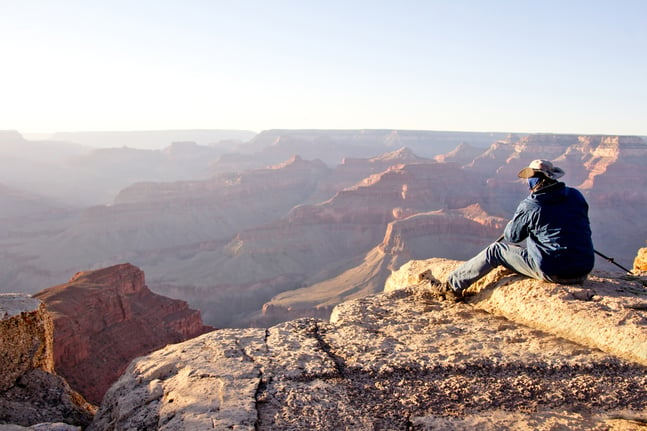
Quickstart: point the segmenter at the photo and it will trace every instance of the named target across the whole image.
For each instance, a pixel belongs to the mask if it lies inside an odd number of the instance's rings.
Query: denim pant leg
[[[545,277],[536,264],[529,257],[526,249],[518,246],[511,245],[501,242],[494,242],[474,257],[463,264],[453,271],[448,277],[448,282],[455,291],[462,291],[481,278],[498,266],[502,265],[511,270],[524,275],[545,281]]]

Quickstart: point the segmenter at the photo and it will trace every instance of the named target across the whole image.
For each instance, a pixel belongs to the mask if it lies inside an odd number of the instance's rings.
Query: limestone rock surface
[[[501,267],[471,286],[469,302],[472,306],[492,314],[503,316],[514,321],[609,353],[647,366],[647,291],[640,280],[601,272],[593,272],[582,285],[561,285],[539,281],[508,272]],[[387,291],[418,281],[418,275],[425,270],[430,270],[434,278],[443,282],[448,275],[460,262],[441,259],[432,259],[425,261],[410,261],[388,279],[385,287]]]
[[[203,325],[199,311],[190,309],[185,302],[152,293],[145,284],[145,273],[132,264],[121,264],[97,270],[80,272],[67,283],[49,288],[35,294],[35,298],[42,300],[52,314],[54,323],[54,356],[57,370],[70,384],[90,401],[99,404],[106,390],[123,372],[132,359],[160,348],[167,344],[183,341],[213,329]]]
[[[169,346],[132,362],[127,371],[108,391],[90,430],[139,429],[143,430],[220,429],[254,430],[339,429],[368,430],[380,429],[399,430],[534,430],[538,429],[601,430],[639,430],[647,421],[647,370],[635,356],[601,350],[586,337],[568,341],[557,324],[541,325],[537,321],[560,322],[556,312],[567,314],[575,322],[585,312],[593,323],[583,331],[592,331],[597,322],[601,336],[632,326],[636,344],[647,341],[647,328],[641,307],[647,296],[630,281],[598,276],[582,287],[545,284],[498,273],[498,287],[486,285],[464,303],[438,302],[431,293],[427,282],[418,282],[417,269],[429,270],[439,278],[456,265],[456,261],[432,260],[419,262],[394,273],[384,293],[345,302],[334,308],[330,322],[305,317],[264,329],[229,329],[212,332],[183,343]],[[531,300],[546,311],[540,316],[532,311],[523,323],[512,310]],[[597,303],[605,311],[593,315],[581,306]],[[528,289],[535,291],[531,298],[523,293]],[[505,301],[498,300],[499,290]]]
[[[85,426],[89,424],[96,408],[88,404],[79,394],[72,390],[64,379],[54,373],[53,336],[53,326],[52,319],[42,302],[25,294],[0,294],[0,423],[8,426],[33,426],[40,423],[65,422],[63,426]]]
[[[0,362],[2,366],[2,372],[0,376],[0,391],[3,391],[14,385],[17,378],[29,370],[34,369],[41,369],[47,372],[53,372],[54,368],[53,351],[53,323],[42,302],[25,294],[7,293],[9,294],[0,294]]]

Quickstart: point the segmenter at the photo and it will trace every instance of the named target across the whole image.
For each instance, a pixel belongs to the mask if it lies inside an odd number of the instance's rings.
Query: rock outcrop
[[[25,294],[0,294],[0,424],[7,423],[26,426],[47,422],[65,422],[72,425],[86,426],[92,419],[95,409],[90,405],[77,393],[71,389],[64,379],[54,373],[53,337],[54,327],[51,317],[42,302]]]
[[[636,258],[634,259],[633,268],[634,271],[646,272],[647,270],[647,247],[639,249]]]
[[[452,162],[461,164],[461,165],[470,163],[477,157],[485,151],[483,147],[475,147],[465,143],[458,144],[458,146],[448,153],[435,156],[434,159],[439,162]]]
[[[647,291],[639,278],[615,278],[610,274],[598,272],[591,274],[583,284],[573,286],[539,282],[505,270],[502,267],[470,286],[469,292],[474,294],[469,301],[474,307],[495,315],[499,315],[521,324],[565,338],[579,344],[599,349],[620,358],[639,363],[647,367]],[[449,273],[459,262],[440,259],[433,259],[426,261],[410,261],[386,282],[385,292],[418,281],[419,274],[429,268],[433,277],[444,281]]]
[[[70,385],[94,403],[100,403],[104,393],[125,369],[130,361],[138,356],[149,353],[167,344],[180,342],[214,329],[203,325],[199,311],[190,309],[185,302],[172,299],[152,293],[145,284],[144,272],[131,264],[122,264],[102,269],[77,273],[68,283],[46,289],[33,296],[44,302],[53,317],[55,342],[53,351],[57,372],[66,378]]]
[[[427,282],[418,283],[419,271],[428,270],[439,279],[456,266],[456,261],[430,260],[410,263],[390,276],[386,292],[342,303],[334,309],[330,322],[307,318],[295,320],[265,329],[231,329],[216,331],[137,359],[109,390],[90,430],[127,429],[155,430],[208,429],[270,430],[316,429],[519,430],[554,429],[585,430],[598,429],[637,430],[647,422],[647,358],[642,356],[647,342],[647,293],[639,282],[595,274],[582,286],[558,285],[517,277],[498,270],[473,288],[474,296],[461,303],[438,302],[430,293]]]
[[[53,344],[53,320],[40,300],[24,294],[9,294],[0,294],[0,356],[0,361],[2,365],[2,373],[0,377],[0,391],[3,391],[14,385],[17,378],[32,369],[39,369],[50,373],[54,371]]]

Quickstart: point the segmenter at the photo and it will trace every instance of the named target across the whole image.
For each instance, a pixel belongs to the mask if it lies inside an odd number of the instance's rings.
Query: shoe
[[[433,283],[435,282],[438,283],[438,280],[433,277],[432,272],[431,270],[427,269],[418,275],[418,282],[422,282],[427,280]]]
[[[431,283],[430,288],[431,292],[433,296],[440,300],[452,302],[458,302],[464,300],[462,293],[454,290],[446,281],[441,283]]]

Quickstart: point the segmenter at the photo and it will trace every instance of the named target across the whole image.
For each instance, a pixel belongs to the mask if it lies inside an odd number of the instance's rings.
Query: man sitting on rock
[[[588,214],[588,205],[582,194],[577,190],[557,181],[565,172],[547,160],[535,160],[518,173],[518,177],[527,179],[531,194],[520,202],[512,219],[506,226],[503,237],[498,241],[491,244],[477,255],[461,265],[449,274],[447,282],[434,286],[439,296],[455,300],[461,298],[465,289],[496,267],[501,265],[517,273],[541,280],[564,284],[582,283],[594,266],[594,251]],[[526,248],[501,242],[502,239],[513,244],[526,240]]]

